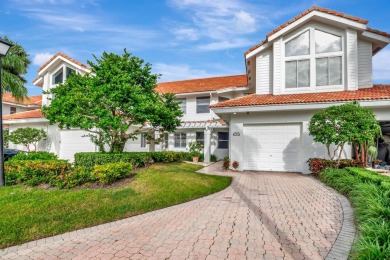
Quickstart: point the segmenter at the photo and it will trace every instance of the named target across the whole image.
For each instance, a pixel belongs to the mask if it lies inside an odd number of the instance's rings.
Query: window
[[[229,145],[229,133],[227,132],[218,132],[218,149],[228,149]]]
[[[57,73],[53,75],[53,84],[59,84],[63,83],[63,69],[61,68]]]
[[[210,103],[210,97],[198,97],[197,100],[197,113],[209,113],[210,111],[210,107],[209,109]]]
[[[72,69],[68,67],[66,67],[66,78],[68,78],[71,74],[75,74],[76,73],[75,70]]]
[[[146,147],[147,138],[147,134],[143,133],[141,133],[141,146],[142,148]]]
[[[10,114],[15,114],[16,112],[16,107],[10,107]]]
[[[223,102],[229,100],[229,98],[223,97],[218,97],[218,102]]]
[[[184,98],[182,99],[176,99],[177,102],[182,102],[179,104],[181,111],[184,113],[182,114],[186,114],[186,99]]]
[[[286,64],[286,88],[290,88],[309,87],[310,85],[310,60],[300,60],[296,61],[287,61]]]
[[[196,141],[201,143],[203,147],[204,145],[204,132],[196,132]]]
[[[309,31],[307,31],[289,41],[285,44],[285,56],[288,57],[293,56],[308,55],[310,52],[310,37]]]
[[[317,74],[316,83],[317,86],[338,85],[342,84],[342,74],[341,76],[342,70],[341,57],[326,57],[324,58],[320,58],[316,59],[316,70]]]
[[[287,89],[306,88],[318,86],[335,86],[342,85],[342,63],[343,59],[342,46],[342,37],[311,28],[308,29],[308,30],[289,40],[285,44],[285,88]],[[312,72],[315,75],[311,76]]]
[[[342,49],[341,37],[327,33],[317,30],[315,30],[315,43],[316,53],[324,53],[341,51]]]
[[[175,144],[174,143],[175,148],[186,148],[186,133],[175,133],[174,136],[174,142]]]
[[[169,145],[169,134],[168,133],[164,133],[164,148],[168,149]]]

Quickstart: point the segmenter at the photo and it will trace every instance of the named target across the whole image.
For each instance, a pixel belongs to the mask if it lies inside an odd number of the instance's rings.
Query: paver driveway
[[[337,239],[339,241],[338,235],[344,226],[343,219],[344,214],[340,196],[311,177],[292,173],[262,173],[247,172],[243,173],[229,173],[235,177],[232,185],[224,191],[198,200],[103,225],[32,242],[0,251],[0,258],[5,259],[172,259],[321,259],[326,257]],[[341,243],[345,253],[349,250],[353,237],[350,233]],[[341,248],[332,253],[333,258],[345,258]],[[218,164],[205,169],[213,172]]]

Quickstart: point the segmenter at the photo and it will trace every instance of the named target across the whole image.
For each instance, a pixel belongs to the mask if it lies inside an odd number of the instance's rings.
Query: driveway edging
[[[354,243],[356,235],[356,230],[354,222],[354,213],[351,205],[348,199],[343,195],[334,189],[328,186],[319,180],[314,177],[312,177],[335,195],[341,206],[343,211],[343,220],[342,227],[338,235],[336,240],[328,254],[325,259],[329,260],[334,259],[341,260],[345,259],[347,260],[351,251],[353,243]]]

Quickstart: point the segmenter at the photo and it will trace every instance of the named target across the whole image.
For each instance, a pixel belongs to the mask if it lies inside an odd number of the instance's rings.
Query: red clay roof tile
[[[318,11],[330,14],[341,17],[358,22],[364,24],[368,24],[368,20],[365,20],[361,18],[345,14],[341,12],[336,11],[329,9],[316,6],[312,7],[293,18],[278,27],[266,35],[266,39],[261,42],[258,44],[252,47],[244,53],[245,55],[261,46],[268,41],[268,38],[285,27],[296,21],[300,19],[304,16],[308,14],[313,11]],[[376,30],[371,28],[367,28],[367,31],[371,31],[371,32],[383,35],[387,37],[390,37],[390,35],[384,32]]]
[[[44,117],[40,109],[37,109],[33,110],[17,113],[3,116],[3,120],[23,119],[39,118],[43,118]]]
[[[5,102],[13,103],[17,104],[26,105],[36,105],[40,106],[42,103],[42,95],[32,96],[29,97],[20,101],[16,100],[14,96],[13,96],[9,93],[4,93],[2,99]]]
[[[175,94],[188,93],[199,92],[214,91],[228,88],[237,87],[247,86],[248,82],[247,81],[247,75],[235,75],[233,76],[228,76],[208,78],[197,79],[187,80],[168,82],[158,83],[156,88],[157,92],[162,93],[171,93]]]
[[[292,94],[274,95],[270,94],[262,95],[258,95],[254,94],[218,103],[210,106],[212,108],[232,107],[255,106],[274,105],[289,104],[312,103],[340,102],[357,101],[390,99],[390,85],[375,85],[371,88],[361,89],[354,91],[343,91],[335,92],[315,93]]]
[[[38,73],[39,72],[43,69],[51,62],[56,58],[59,56],[60,56],[80,66],[90,70],[91,68],[88,66],[68,56],[60,52],[58,52],[52,57],[38,69]]]

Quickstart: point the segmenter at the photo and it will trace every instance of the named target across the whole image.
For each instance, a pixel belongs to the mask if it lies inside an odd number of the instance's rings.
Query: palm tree
[[[28,81],[22,76],[27,73],[27,69],[31,62],[29,59],[28,55],[22,46],[12,41],[7,37],[0,38],[13,45],[6,56],[2,58],[2,66],[1,75],[2,80],[1,84],[3,89],[3,91],[11,93],[16,99],[20,100],[27,96],[28,92],[24,84]]]

